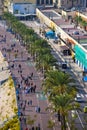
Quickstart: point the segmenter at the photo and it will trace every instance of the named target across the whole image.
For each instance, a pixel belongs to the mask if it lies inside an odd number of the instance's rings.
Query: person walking
[[[19,94],[17,97],[18,101],[20,100]]]
[[[36,105],[35,110],[35,112],[38,112],[38,107]]]
[[[34,127],[34,125],[31,130],[35,130]]]
[[[33,77],[33,71],[31,74],[31,77]]]
[[[39,106],[38,108],[38,112],[39,114],[41,110]]]
[[[32,105],[32,100],[31,101],[30,99],[29,104]]]
[[[36,89],[36,85],[34,85],[33,87],[33,91],[35,94]]]
[[[28,128],[25,128],[25,130],[28,130]]]
[[[35,107],[35,111],[38,113],[40,113],[41,110],[40,107],[36,106],[38,107]]]

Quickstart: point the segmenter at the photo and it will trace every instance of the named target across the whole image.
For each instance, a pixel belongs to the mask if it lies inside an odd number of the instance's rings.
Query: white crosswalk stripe
[[[79,98],[80,97],[83,98],[87,98],[87,94],[81,94],[83,93],[79,94],[81,93],[77,94]]]
[[[85,95],[82,94],[80,95],[83,99]]]
[[[87,94],[85,94],[85,95],[87,99]]]

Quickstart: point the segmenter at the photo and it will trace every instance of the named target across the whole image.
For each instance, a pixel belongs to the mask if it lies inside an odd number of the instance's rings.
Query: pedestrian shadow
[[[48,112],[40,112],[40,114],[45,114],[45,115],[50,113]]]
[[[10,59],[9,62],[26,62],[28,60],[26,59]]]
[[[34,77],[33,75],[32,80],[38,80],[39,78],[39,76],[37,75],[35,76]]]
[[[33,110],[31,110],[27,109],[27,111],[25,108],[25,112],[33,112]]]
[[[1,85],[5,83],[8,79],[8,78],[0,81],[1,83]]]
[[[37,107],[35,105],[30,105],[29,107],[33,108]]]
[[[3,71],[1,68],[0,72],[2,72],[8,70],[9,72],[9,69],[8,68],[4,68]]]

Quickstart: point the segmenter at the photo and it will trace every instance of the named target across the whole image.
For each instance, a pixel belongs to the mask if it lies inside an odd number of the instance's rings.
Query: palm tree
[[[78,103],[75,102],[73,97],[72,96],[72,95],[65,93],[67,94],[62,95],[64,94],[56,95],[54,98],[53,96],[51,100],[53,108],[53,110],[54,108],[57,113],[59,111],[60,112],[61,120],[61,130],[66,130],[67,126],[67,122],[66,124],[67,120],[67,119],[69,112],[69,111],[74,110],[80,110],[79,107],[80,107]]]
[[[47,77],[45,81],[43,83],[43,89],[46,94],[48,94],[50,91],[49,97],[50,99],[52,95],[61,94],[65,94],[66,92],[73,95],[74,98],[76,94],[76,89],[74,85],[74,88],[72,83],[75,82],[70,76],[70,75],[67,74],[58,70],[53,71],[52,69],[51,71],[47,72],[46,77]]]
[[[49,64],[46,62],[46,59],[53,59],[52,55],[50,55],[50,53],[51,51],[50,51],[50,46],[47,44],[47,41],[44,40],[37,40],[31,45],[32,46],[32,54],[36,62],[37,70],[38,68],[40,69],[43,68],[44,65],[46,63],[46,64]],[[48,58],[46,58],[47,56],[48,55]],[[52,60],[51,61],[52,62]],[[48,54],[49,54],[49,55]],[[45,68],[46,68],[46,67]]]
[[[52,128],[56,125],[55,124],[52,120],[48,120],[48,126],[46,127],[51,128]]]
[[[51,68],[52,70],[52,66],[55,64],[56,60],[52,55],[48,53],[46,55],[44,52],[44,56],[43,54],[40,59],[42,60],[40,62],[42,63],[40,64],[42,68],[44,68],[45,73],[46,72],[50,70]]]
[[[54,71],[52,70],[48,72],[47,72],[45,81],[44,81],[42,85],[43,85],[43,89],[45,93],[45,95],[46,93],[50,102],[54,96],[56,98],[57,95],[63,95],[68,94],[72,96],[74,98],[76,95],[76,91],[75,87],[73,87],[72,83],[74,80],[67,74],[57,70]],[[58,121],[60,121],[60,112],[58,109],[57,113],[58,111]]]

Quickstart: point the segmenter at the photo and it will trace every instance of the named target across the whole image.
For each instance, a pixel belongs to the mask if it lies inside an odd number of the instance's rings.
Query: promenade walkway
[[[19,43],[11,33],[7,32],[3,26],[1,26],[0,29],[0,36],[1,34],[0,41],[0,50],[1,50],[3,55],[8,62],[9,64],[9,68],[11,72],[11,74],[14,80],[17,97],[19,112],[18,112],[22,130],[30,130],[32,127],[32,130],[37,127],[38,129],[39,130],[53,130],[52,128],[48,128],[48,121],[53,118],[51,115],[49,110],[46,111],[48,104],[46,96],[44,96],[41,89],[41,85],[43,77],[42,77],[41,73],[37,72],[35,68],[34,63],[31,56],[28,53],[25,47],[20,45],[22,44],[20,43]],[[54,129],[55,130],[60,130],[60,125],[58,122],[56,117],[55,119],[56,125]],[[30,60],[27,60],[28,57],[30,57]],[[5,73],[3,77],[6,76]],[[38,107],[38,111],[37,109]]]

